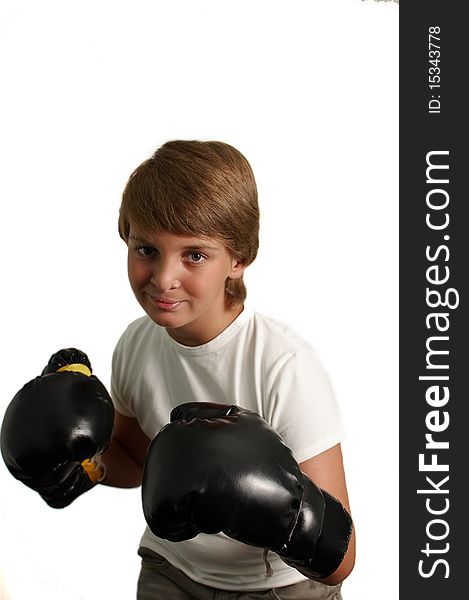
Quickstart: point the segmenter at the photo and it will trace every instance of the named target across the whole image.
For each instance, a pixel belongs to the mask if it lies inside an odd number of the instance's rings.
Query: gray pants
[[[142,564],[137,589],[137,600],[238,600],[243,598],[249,600],[342,600],[340,589],[342,585],[329,586],[310,580],[296,584],[267,590],[246,592],[221,590],[195,582],[169,563],[165,558],[146,548],[141,547],[138,552],[142,559]]]

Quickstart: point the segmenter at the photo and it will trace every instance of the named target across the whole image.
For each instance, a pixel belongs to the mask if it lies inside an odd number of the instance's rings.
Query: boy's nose
[[[178,277],[177,267],[167,263],[159,263],[155,268],[151,278],[151,282],[158,291],[158,292],[163,293],[171,289],[176,289],[181,286]]]

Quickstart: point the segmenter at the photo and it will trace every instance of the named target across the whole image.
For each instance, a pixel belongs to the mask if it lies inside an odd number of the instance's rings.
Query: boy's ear
[[[246,267],[248,266],[245,260],[233,258],[232,261],[232,266],[229,274],[228,277],[232,279],[236,279],[240,278],[243,274]]]

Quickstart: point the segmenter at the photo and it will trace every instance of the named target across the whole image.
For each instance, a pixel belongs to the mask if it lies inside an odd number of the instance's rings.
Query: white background
[[[258,310],[290,324],[318,349],[335,385],[348,434],[343,446],[350,499],[357,530],[357,564],[343,588],[344,600],[393,600],[397,597],[398,545],[397,247],[398,237],[398,4],[356,0],[268,0],[82,1],[14,1],[0,3],[1,111],[1,357],[2,375],[0,418],[16,390],[39,373],[51,354],[62,347],[77,346],[89,354],[96,375],[109,386],[111,353],[123,328],[142,313],[126,280],[126,248],[116,232],[121,191],[131,171],[167,139],[219,139],[235,145],[249,159],[257,178],[261,211],[261,245],[258,259],[246,274],[250,301]],[[12,478],[0,460],[0,563],[6,596],[14,600],[133,599],[140,563],[135,551],[144,526],[139,490],[119,490],[100,486],[60,512],[49,508],[39,496]]]

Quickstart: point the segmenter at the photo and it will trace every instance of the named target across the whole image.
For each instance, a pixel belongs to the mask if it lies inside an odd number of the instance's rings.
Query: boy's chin
[[[152,321],[158,325],[165,328],[170,329],[178,330],[186,326],[190,325],[192,321],[191,314],[185,310],[181,310],[181,307],[174,311],[162,311],[152,307],[148,310],[148,306],[145,311]]]
[[[173,313],[157,312],[159,311],[147,311],[148,316],[158,325],[166,328],[177,329],[184,326],[186,324],[184,318],[182,320],[180,316]]]

